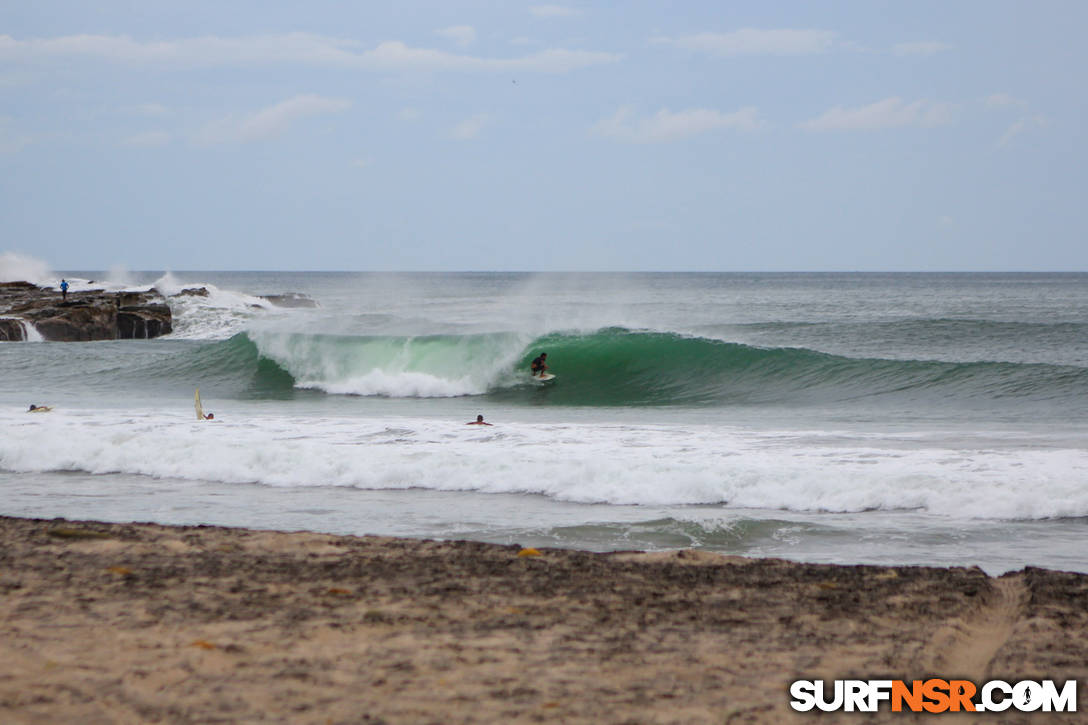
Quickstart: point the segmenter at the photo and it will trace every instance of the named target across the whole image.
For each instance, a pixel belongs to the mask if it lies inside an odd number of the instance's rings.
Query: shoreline
[[[814,716],[789,709],[788,684],[797,679],[923,678],[1088,680],[1088,575],[1031,568],[993,578],[976,568],[812,564],[725,556],[697,551],[596,553],[550,548],[528,556],[515,545],[136,523],[127,524],[0,517],[0,720],[13,723],[270,721],[299,723],[406,722],[801,722]],[[911,722],[912,715],[880,711],[865,721]],[[1039,714],[1049,722],[1069,722],[1076,714]]]

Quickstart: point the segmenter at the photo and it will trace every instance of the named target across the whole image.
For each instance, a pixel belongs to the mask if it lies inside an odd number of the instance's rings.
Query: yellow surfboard
[[[203,411],[198,387],[195,392],[194,401],[196,415],[198,420],[205,420]]]

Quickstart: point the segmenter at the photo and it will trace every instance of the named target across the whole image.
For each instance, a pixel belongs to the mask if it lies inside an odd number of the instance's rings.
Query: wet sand
[[[1030,569],[993,579],[978,569],[817,565],[728,557],[696,552],[598,554],[550,549],[528,557],[517,546],[194,527],[0,518],[0,723],[170,723],[263,722],[306,723],[628,722],[642,723],[913,722],[911,714],[822,715],[792,712],[787,688],[794,679],[961,677],[968,680],[1081,679],[1081,700],[1088,697],[1088,575]],[[1080,714],[941,716],[943,721],[1085,723],[1088,701]]]

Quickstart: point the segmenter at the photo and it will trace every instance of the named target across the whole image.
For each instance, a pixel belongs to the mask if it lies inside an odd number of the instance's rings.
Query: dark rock
[[[172,330],[170,311],[167,305],[151,303],[140,306],[128,306],[120,308],[117,313],[117,325],[120,339],[149,339],[168,333]]]
[[[25,282],[0,283],[0,313],[16,319],[5,325],[0,319],[0,341],[19,327],[19,337],[6,339],[24,339],[19,320],[32,324],[46,341],[81,341],[127,339],[149,339],[172,332],[172,316],[163,296],[156,291],[123,293],[100,291],[69,292],[66,301],[58,291],[33,285]]]
[[[171,296],[174,297],[185,296],[208,297],[209,295],[208,290],[202,286],[198,288],[186,288]]]
[[[301,293],[285,293],[283,294],[259,295],[259,297],[269,302],[278,307],[291,308],[318,308],[317,302],[311,298]]]
[[[22,324],[19,320],[8,318],[0,318],[0,341],[15,342],[24,340],[24,330]]]

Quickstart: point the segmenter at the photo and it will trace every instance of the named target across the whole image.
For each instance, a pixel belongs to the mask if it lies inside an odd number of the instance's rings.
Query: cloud
[[[1009,145],[1013,139],[1025,131],[1036,128],[1043,128],[1047,126],[1048,122],[1046,118],[1040,115],[1036,115],[1019,119],[1009,126],[997,143],[997,147],[1004,147]]]
[[[718,130],[729,129],[743,131],[753,131],[763,126],[754,107],[748,107],[729,113],[706,109],[690,109],[674,112],[664,108],[652,116],[641,119],[634,119],[632,109],[625,107],[619,109],[613,117],[598,122],[594,127],[595,132],[614,139],[632,143],[650,143],[668,141]]]
[[[478,114],[457,124],[451,132],[451,137],[458,140],[469,140],[477,137],[486,125],[490,122],[490,118],[485,114]]]
[[[436,30],[435,33],[454,42],[461,47],[465,47],[472,44],[476,38],[476,32],[473,27],[465,25],[458,25]]]
[[[126,108],[125,110],[134,114],[139,115],[153,117],[159,117],[169,115],[170,111],[166,106],[156,103],[146,103]]]
[[[42,39],[20,40],[0,34],[0,61],[45,62],[52,60],[92,59],[125,64],[166,68],[252,67],[274,65],[298,65],[382,72],[425,71],[440,72],[503,72],[512,71],[562,73],[588,66],[617,62],[623,56],[605,52],[552,49],[517,58],[483,58],[431,49],[411,47],[399,41],[383,42],[371,49],[359,51],[355,42],[304,33],[225,38],[213,36],[154,42],[141,42],[125,36],[81,35]]]
[[[896,56],[930,56],[954,48],[949,44],[937,41],[915,41],[899,43],[894,45],[892,51]]]
[[[288,129],[293,122],[306,117],[343,111],[351,105],[349,101],[342,99],[326,98],[314,95],[299,95],[240,118],[232,115],[208,125],[195,138],[196,144],[205,146],[229,143],[243,143],[272,138],[280,135]]]
[[[521,58],[507,59],[487,59],[451,54],[440,51],[411,48],[399,42],[381,43],[374,51],[366,53],[369,67],[374,69],[395,70],[461,71],[502,72],[513,71],[555,73],[566,72],[589,66],[617,62],[622,57],[611,53],[557,49],[544,50]]]
[[[122,143],[125,146],[140,148],[145,148],[160,147],[168,144],[172,138],[171,134],[163,131],[152,131],[139,134],[126,138]]]
[[[897,97],[891,97],[863,107],[847,109],[838,106],[825,112],[818,117],[798,124],[800,128],[814,131],[867,130],[914,126],[925,127],[933,127],[952,123],[955,109],[951,104],[920,100],[908,103]]]
[[[836,37],[835,32],[812,29],[778,29],[764,30],[748,28],[725,33],[714,33],[708,32],[672,38],[668,37],[653,38],[651,42],[673,46],[719,56],[760,55],[801,55],[821,53],[831,48]]]
[[[580,10],[563,6],[548,4],[550,5],[542,5],[530,6],[529,10],[532,15],[542,18],[557,18],[572,17],[580,15],[582,11]]]
[[[985,104],[988,109],[998,109],[1014,107],[1023,107],[1027,105],[1026,101],[1014,97],[1009,94],[1003,93],[996,93],[989,96],[985,99]]]

